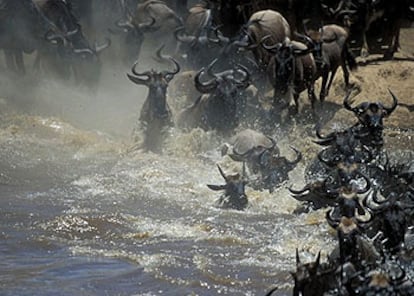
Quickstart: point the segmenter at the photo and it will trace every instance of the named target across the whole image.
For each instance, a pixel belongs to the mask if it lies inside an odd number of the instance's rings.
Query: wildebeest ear
[[[206,186],[212,190],[216,191],[223,190],[226,188],[226,185],[213,185],[209,184]]]

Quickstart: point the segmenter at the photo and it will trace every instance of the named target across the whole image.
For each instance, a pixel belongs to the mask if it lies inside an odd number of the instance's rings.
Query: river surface
[[[215,165],[219,162],[226,173],[240,172],[241,166],[220,154],[220,145],[225,141],[214,133],[197,130],[186,132],[172,129],[166,140],[163,155],[131,149],[129,138],[117,136],[95,127],[82,128],[71,121],[65,110],[53,116],[40,112],[9,112],[2,110],[0,125],[0,295],[262,295],[277,284],[280,290],[274,295],[290,295],[293,284],[290,272],[295,270],[295,249],[299,248],[303,261],[312,260],[319,250],[323,250],[323,258],[332,249],[335,239],[324,220],[324,211],[298,215],[292,213],[298,204],[289,194],[286,186],[303,186],[303,163],[291,173],[291,180],[272,193],[251,190],[248,186],[249,207],[244,211],[224,210],[215,206],[219,193],[209,190],[205,184],[220,184],[224,182]],[[293,156],[287,142],[278,145],[292,160]],[[2,106],[8,105],[3,98]]]
[[[295,249],[299,249],[302,262],[312,261],[321,249],[323,262],[336,244],[335,234],[325,221],[325,210],[302,214],[293,214],[298,204],[290,195],[288,187],[301,188],[305,185],[304,170],[321,148],[314,143],[314,122],[305,120],[302,112],[297,122],[286,128],[275,130],[273,135],[283,156],[294,159],[290,144],[302,151],[303,159],[295,169],[289,173],[290,179],[272,193],[254,190],[247,186],[249,205],[245,211],[226,210],[215,207],[220,194],[207,188],[206,184],[224,184],[217,168],[218,163],[227,174],[241,172],[242,165],[221,154],[221,146],[226,140],[213,133],[197,129],[190,131],[171,129],[167,135],[162,155],[133,149],[131,134],[147,90],[131,83],[125,76],[129,69],[116,70],[107,66],[98,90],[92,95],[68,84],[33,75],[0,79],[0,295],[143,295],[263,295],[276,285],[280,288],[272,295],[292,295],[293,280],[290,273],[296,269]],[[413,114],[399,107],[390,119],[394,128],[402,124],[406,130],[385,129],[387,148],[413,149]],[[333,128],[344,128],[354,123],[356,119],[330,98],[325,106],[332,105],[325,118],[318,117],[325,125],[325,134]],[[340,84],[334,84],[337,101],[341,102],[344,93]],[[169,98],[171,105],[178,105],[177,98]],[[410,100],[402,92],[400,100]]]

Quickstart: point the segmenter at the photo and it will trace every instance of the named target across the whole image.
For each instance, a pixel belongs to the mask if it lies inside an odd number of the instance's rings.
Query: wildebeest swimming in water
[[[302,154],[295,148],[291,147],[296,152],[296,158],[293,160],[289,160],[285,157],[280,155],[280,151],[276,144],[275,140],[254,130],[247,129],[240,132],[233,137],[229,143],[233,146],[231,151],[229,152],[229,156],[236,161],[242,161],[246,163],[250,171],[255,174],[259,174],[259,178],[256,180],[251,182],[252,187],[259,190],[266,189],[272,192],[274,189],[289,178],[289,172],[293,170],[302,158]]]
[[[245,190],[245,185],[248,183],[245,179],[245,170],[244,165],[242,175],[238,174],[232,175],[226,175],[223,171],[219,165],[218,170],[225,181],[225,185],[207,185],[210,189],[216,191],[220,191],[224,190],[224,194],[221,196],[217,202],[217,205],[222,208],[229,209],[243,210],[247,207],[248,203],[248,199]]]
[[[205,95],[200,96],[195,103],[183,110],[179,116],[179,126],[186,128],[193,128],[200,127],[205,130],[215,130],[220,133],[226,135],[233,131],[238,125],[243,115],[243,111],[245,107],[246,97],[245,90],[250,84],[250,73],[243,65],[237,65],[232,69],[226,70],[215,74],[212,69],[217,60],[216,58],[207,68],[199,70],[194,79],[197,90]],[[203,82],[200,76],[208,76],[208,80]]]

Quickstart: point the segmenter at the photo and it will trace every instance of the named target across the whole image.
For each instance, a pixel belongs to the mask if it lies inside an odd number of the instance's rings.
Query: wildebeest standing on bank
[[[317,77],[322,76],[322,81],[320,93],[320,101],[323,102],[328,94],[338,68],[341,66],[343,73],[345,85],[346,89],[350,86],[349,81],[349,68],[351,71],[357,69],[357,64],[354,57],[350,51],[347,43],[349,34],[346,28],[333,24],[324,26],[318,31],[313,31],[311,30],[306,33],[310,36],[308,46],[313,48],[314,56],[318,70]]]
[[[144,131],[144,139],[142,144],[142,148],[155,152],[160,152],[162,148],[163,133],[166,128],[173,125],[172,114],[167,101],[167,89],[169,83],[180,70],[180,66],[174,59],[170,57],[171,62],[174,64],[175,68],[173,71],[158,71],[152,70],[139,73],[136,70],[138,63],[137,61],[132,68],[133,75],[127,74],[129,79],[136,84],[148,86],[149,90],[148,95],[142,107],[139,119],[139,122]],[[161,47],[156,54],[161,57]]]
[[[31,0],[0,0],[0,49],[4,49],[6,63],[8,70],[22,74],[26,73],[23,57],[23,53],[31,53],[35,50],[44,45],[44,36],[49,30],[53,29],[50,23],[38,9]]]
[[[270,46],[264,42],[262,45],[272,56],[267,70],[269,79],[274,89],[273,108],[272,113],[281,112],[277,106],[281,104],[280,100],[284,100],[291,108],[291,113],[297,113],[299,109],[299,96],[302,91],[308,89],[308,97],[314,110],[316,98],[314,91],[314,83],[316,76],[316,65],[311,50],[302,43],[296,41],[292,41],[287,37],[283,42],[279,42]],[[263,41],[269,38],[265,38]]]

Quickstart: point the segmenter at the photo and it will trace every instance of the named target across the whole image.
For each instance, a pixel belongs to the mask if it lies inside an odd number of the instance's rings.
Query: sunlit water
[[[310,214],[292,215],[297,203],[288,193],[287,186],[292,184],[296,187],[303,185],[303,163],[291,173],[292,179],[273,193],[247,190],[250,204],[246,211],[225,210],[214,207],[219,194],[208,189],[206,184],[223,184],[222,179],[215,166],[218,162],[227,173],[241,171],[241,165],[221,156],[219,147],[225,141],[214,133],[197,130],[186,132],[173,129],[167,137],[163,155],[130,150],[130,142],[100,132],[80,129],[56,117],[13,114],[2,114],[0,134],[0,237],[0,287],[3,295],[262,295],[274,285],[279,285],[281,295],[289,294],[293,282],[289,273],[295,266],[295,249],[300,248],[304,260],[310,260],[321,249],[327,254],[333,246],[334,239],[325,222],[323,211]],[[282,151],[289,151],[288,146],[281,143]]]

